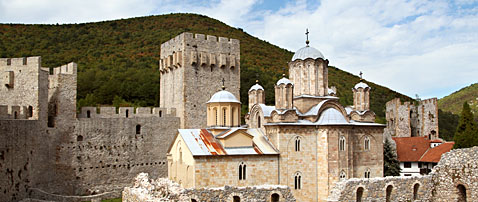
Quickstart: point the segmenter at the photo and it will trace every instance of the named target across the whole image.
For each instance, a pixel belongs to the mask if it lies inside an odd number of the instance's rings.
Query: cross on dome
[[[309,46],[309,42],[308,38],[309,32],[307,27],[306,31],[305,35],[306,33],[306,46]]]

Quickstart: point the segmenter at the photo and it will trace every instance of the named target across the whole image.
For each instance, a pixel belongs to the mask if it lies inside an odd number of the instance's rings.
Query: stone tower
[[[321,52],[314,48],[309,46],[307,42],[307,45],[296,52],[290,62],[288,63],[289,67],[289,75],[291,80],[294,85],[294,90],[293,94],[294,100],[294,104],[298,109],[299,111],[303,113],[307,111],[313,106],[319,103],[328,95],[328,60],[323,56]]]
[[[283,78],[282,78],[276,83],[275,88],[275,108],[279,110],[293,109],[293,96],[294,86],[292,82],[283,75]]]
[[[260,85],[258,84],[258,80],[256,80],[256,84],[251,87],[248,92],[249,100],[249,112],[254,104],[265,104],[265,93],[264,88]]]
[[[160,107],[167,108],[176,108],[177,115],[181,120],[181,128],[206,128],[207,112],[206,103],[213,94],[221,89],[222,84],[220,80],[225,79],[224,85],[235,97],[240,98],[239,90],[240,86],[240,47],[239,40],[212,36],[206,36],[202,34],[183,33],[162,44],[160,54],[159,68],[161,76],[160,81]]]
[[[370,108],[369,96],[370,90],[371,89],[367,84],[362,81],[360,82],[354,86],[353,91],[353,96],[354,110],[359,111],[368,111]]]

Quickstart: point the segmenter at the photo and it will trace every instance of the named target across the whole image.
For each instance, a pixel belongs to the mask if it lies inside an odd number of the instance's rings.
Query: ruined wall
[[[48,127],[55,127],[59,129],[63,132],[67,132],[71,133],[71,128],[67,127],[72,125],[71,120],[76,119],[76,108],[77,86],[77,64],[72,62],[66,65],[54,68],[52,74],[48,76]]]
[[[162,44],[159,68],[161,73],[160,107],[167,108],[177,108],[177,114],[181,119],[181,128],[202,128],[206,127],[206,103],[214,93],[220,90],[222,85],[221,79],[225,79],[225,86],[227,90],[235,95],[237,99],[240,99],[240,46],[238,40],[212,36],[206,36],[202,34],[182,33],[169,41]],[[202,93],[197,93],[199,89]]]
[[[431,201],[435,202],[478,201],[478,179],[475,177],[478,176],[478,167],[476,166],[478,162],[478,147],[463,149],[456,149],[444,154],[438,164],[429,175],[424,176],[404,177],[394,177],[363,179],[352,179],[338,182],[331,191],[327,200],[331,202],[334,201],[355,201],[361,195],[361,201],[385,201],[387,194],[391,201]],[[391,192],[386,190],[391,185]],[[362,189],[362,194],[359,193]]]
[[[402,104],[399,98],[396,98],[386,103],[386,113],[387,127],[385,131],[385,135],[399,137],[414,137],[419,136],[423,137],[431,135],[430,139],[435,139],[439,137],[438,132],[438,112],[437,99],[433,98],[419,101],[417,106],[409,102],[405,102]]]
[[[125,187],[123,191],[122,198],[124,202],[164,201],[176,201],[180,202],[201,201],[210,201],[214,202],[225,201],[233,201],[234,197],[239,197],[240,201],[258,201],[271,202],[273,195],[276,196],[279,202],[294,202],[296,201],[288,186],[273,185],[269,185],[246,187],[236,187],[230,186],[210,188],[190,189],[183,189],[177,184],[167,179],[150,180],[147,173],[140,173],[135,179],[133,187]]]

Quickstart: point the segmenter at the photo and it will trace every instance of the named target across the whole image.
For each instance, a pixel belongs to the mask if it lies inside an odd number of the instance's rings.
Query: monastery
[[[269,106],[265,104],[266,91],[258,82],[249,89],[249,111],[245,118],[246,125],[240,126],[240,113],[241,105],[235,87],[229,93],[227,85],[211,96],[209,100],[202,104],[206,123],[206,128],[191,128],[179,129],[174,141],[168,150],[168,175],[170,179],[179,183],[184,187],[191,188],[230,186],[254,186],[266,184],[287,185],[293,190],[294,197],[299,201],[325,201],[336,182],[350,178],[383,177],[383,132],[385,125],[374,123],[375,115],[370,109],[370,87],[362,81],[353,87],[354,105],[345,107],[339,104],[334,88],[328,86],[328,61],[321,52],[309,45],[309,41],[306,41],[306,46],[296,51],[289,63],[289,79],[285,75],[275,84],[275,105]],[[202,66],[209,66],[208,57],[200,55]],[[188,64],[196,64],[197,57],[190,57],[194,60]],[[177,43],[177,39],[173,39],[173,43]]]

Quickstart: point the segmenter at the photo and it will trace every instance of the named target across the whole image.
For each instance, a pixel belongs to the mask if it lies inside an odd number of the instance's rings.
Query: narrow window
[[[298,135],[295,139],[295,150],[296,152],[300,151],[300,146],[301,140],[299,136]]]
[[[417,200],[418,198],[418,194],[419,186],[420,186],[417,182],[414,186],[413,191],[413,200]]]
[[[457,186],[458,192],[458,196],[457,201],[464,202],[468,201],[467,200],[466,187],[464,185],[460,184]]]
[[[301,174],[298,172],[297,172],[294,177],[294,188],[297,190],[301,189]]]
[[[341,136],[339,140],[339,150],[341,151],[345,151],[346,141],[344,136]]]
[[[78,137],[77,135],[77,140],[78,142],[83,141],[83,137],[84,136],[80,135]]]
[[[197,200],[193,199],[191,199],[191,202],[197,202]]]
[[[231,126],[235,126],[235,117],[234,119],[235,115],[235,108],[232,108],[231,119],[230,118],[231,122]]]
[[[259,116],[257,116],[257,125],[259,129],[261,126],[261,117]]]
[[[17,119],[18,118],[18,114],[15,110],[14,115],[14,119]]]
[[[246,180],[246,172],[247,168],[244,162],[241,162],[239,166],[239,180]]]
[[[233,198],[233,202],[240,202],[240,197],[238,196],[234,196]]]
[[[391,200],[391,196],[393,188],[392,184],[391,186],[390,184],[388,187],[387,185],[386,192],[386,202],[390,202]]]
[[[180,147],[179,149],[179,162],[182,163],[183,161],[182,149]]]
[[[223,108],[223,126],[226,126],[226,110],[227,109]]]
[[[342,170],[339,176],[340,180],[345,180],[346,178],[346,174],[344,170]]]
[[[359,187],[356,192],[356,202],[362,202],[362,198],[364,190],[362,187]]]
[[[366,136],[364,140],[364,150],[366,151],[370,150],[370,140],[368,136]]]
[[[127,108],[126,113],[126,118],[130,117],[129,116],[129,110]]]
[[[34,107],[30,106],[28,108],[28,117],[32,117],[33,115],[33,108]]]
[[[271,195],[271,202],[279,202],[279,195],[276,193],[275,193]]]
[[[367,169],[364,174],[365,179],[366,178],[370,178],[370,169]]]
[[[90,110],[87,110],[87,118],[91,118],[91,114]]]
[[[162,117],[162,111],[159,111],[159,117]],[[192,200],[194,200],[193,198]]]
[[[137,124],[139,125],[136,125],[136,134],[141,134],[141,125]]]
[[[214,109],[215,117],[215,126],[219,125],[218,124],[218,111],[215,107]]]

